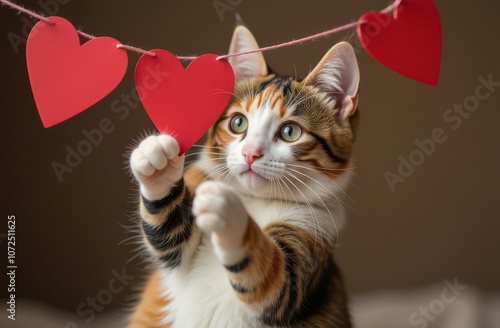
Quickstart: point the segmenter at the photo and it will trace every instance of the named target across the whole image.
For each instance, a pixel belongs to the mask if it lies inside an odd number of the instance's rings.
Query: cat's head
[[[261,52],[228,59],[235,73],[236,85],[232,100],[220,118],[209,131],[206,152],[207,157],[212,159],[213,174],[216,178],[219,172],[222,180],[228,180],[240,190],[260,197],[289,198],[308,198],[313,202],[316,195],[329,195],[342,185],[350,170],[351,156],[358,116],[356,110],[358,98],[359,71],[354,51],[349,43],[341,42],[330,49],[316,67],[302,80],[297,80],[290,76],[283,76],[270,72]],[[233,35],[229,53],[258,49],[257,41],[245,26],[238,26]]]

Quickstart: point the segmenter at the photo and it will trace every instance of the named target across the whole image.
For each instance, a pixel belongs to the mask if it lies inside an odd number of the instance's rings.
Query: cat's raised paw
[[[159,135],[152,135],[143,140],[135,150],[131,153],[130,164],[132,172],[140,184],[142,195],[150,200],[156,200],[161,199],[166,196],[173,185],[182,178],[184,162],[184,155],[179,157],[179,145],[176,139],[168,135],[163,134]]]
[[[212,181],[208,181],[200,185],[196,191],[196,195],[193,202],[193,213],[196,217],[196,223],[205,233],[210,234],[211,240],[219,259],[225,264],[235,263],[243,258],[245,251],[242,247],[242,239],[248,225],[249,216],[245,207],[235,190],[226,185]]]

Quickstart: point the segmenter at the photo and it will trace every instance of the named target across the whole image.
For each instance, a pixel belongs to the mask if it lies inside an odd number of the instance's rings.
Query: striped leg
[[[231,285],[240,300],[253,308],[260,309],[263,313],[261,319],[263,324],[281,327],[350,327],[345,294],[340,275],[331,255],[327,251],[330,247],[306,230],[284,222],[271,224],[261,230],[254,220],[250,218],[236,193],[229,188],[209,182],[201,185],[194,200],[193,208],[197,223],[201,229],[211,234],[211,240],[218,258],[226,268]]]
[[[190,193],[184,184],[183,179],[176,183],[167,196],[162,199],[154,201],[149,201],[143,195],[141,198],[140,210],[142,219],[141,223],[144,236],[152,253],[156,255],[166,268],[175,268],[179,266],[184,258],[189,258],[193,253],[200,236],[199,229],[193,226],[193,218],[191,214],[191,202]]]
[[[142,230],[150,250],[168,268],[175,268],[181,265],[182,260],[190,256],[194,251],[196,243],[200,236],[199,229],[193,229],[193,219],[190,213],[191,203],[190,193],[184,183],[183,175],[184,163],[184,156],[178,157],[179,145],[175,139],[167,135],[160,135],[147,137],[133,152],[131,156],[131,168],[134,175],[140,184],[141,194],[140,209]]]

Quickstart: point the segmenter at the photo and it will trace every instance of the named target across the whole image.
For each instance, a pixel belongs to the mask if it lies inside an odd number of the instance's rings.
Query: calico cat
[[[140,186],[141,229],[145,245],[157,264],[146,285],[129,326],[136,328],[174,328],[311,327],[351,327],[346,294],[340,272],[333,258],[333,251],[345,219],[341,197],[352,171],[351,156],[358,116],[356,110],[358,97],[359,71],[354,51],[350,44],[343,41],[332,48],[303,81],[269,72],[262,53],[230,58],[237,84],[231,102],[209,132],[199,158],[189,169],[184,170],[185,155],[179,156],[179,145],[174,137],[162,134],[149,136],[132,152],[130,160],[131,169]],[[233,53],[259,48],[254,37],[245,26],[235,28],[229,52]]]

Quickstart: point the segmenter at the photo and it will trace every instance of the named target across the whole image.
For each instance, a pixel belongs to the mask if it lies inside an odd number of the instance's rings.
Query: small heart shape
[[[143,55],[138,61],[135,72],[135,81],[138,94],[149,116],[158,130],[163,133],[167,133],[177,138],[180,146],[180,154],[186,152],[194,143],[200,139],[221,114],[231,99],[234,85],[234,73],[229,63],[225,60],[217,60],[217,55],[210,54],[202,55],[196,59],[185,69],[176,57],[168,51],[157,49],[152,50],[157,56]]]
[[[439,13],[432,0],[403,0],[399,6],[394,10],[394,17],[378,12],[370,12],[362,16],[359,20],[367,23],[358,25],[358,37],[368,53],[380,62],[395,71],[410,78],[432,85],[436,85],[439,77],[442,47],[442,31]]]
[[[121,42],[109,37],[99,37],[80,45],[78,33],[70,22],[60,17],[48,17],[56,25],[52,25],[40,20],[32,29],[27,40],[26,54],[28,71],[33,94],[44,127],[50,127],[74,116],[95,104],[116,88],[123,78],[127,68],[128,62],[126,50],[115,48]]]

